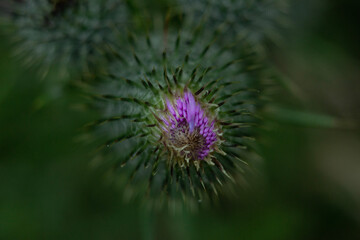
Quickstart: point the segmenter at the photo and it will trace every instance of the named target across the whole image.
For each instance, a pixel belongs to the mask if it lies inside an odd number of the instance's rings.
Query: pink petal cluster
[[[209,154],[211,147],[216,140],[217,139],[217,135],[214,129],[215,122],[214,120],[210,122],[204,111],[201,107],[199,103],[197,103],[193,95],[190,91],[185,91],[184,96],[176,99],[175,103],[172,104],[169,100],[166,100],[167,109],[172,117],[168,117],[168,120],[162,118],[167,128],[174,129],[181,125],[187,124],[189,133],[193,133],[195,131],[203,137],[205,141],[205,143],[201,149],[197,154],[199,159],[203,159]]]

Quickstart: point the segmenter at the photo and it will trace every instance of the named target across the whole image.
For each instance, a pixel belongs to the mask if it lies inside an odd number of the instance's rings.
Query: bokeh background
[[[88,121],[96,118],[96,114],[78,110],[82,100],[72,85],[55,84],[47,78],[57,78],[50,73],[45,79],[40,79],[35,72],[24,67],[21,60],[13,57],[13,45],[4,27],[0,29],[0,239],[275,239],[360,239],[360,133],[359,129],[360,111],[360,39],[359,16],[360,2],[355,0],[292,0],[290,4],[290,26],[282,33],[284,40],[281,45],[268,44],[267,49],[268,60],[283,77],[269,92],[273,100],[272,104],[263,111],[264,125],[259,131],[260,152],[264,159],[258,172],[258,179],[248,186],[241,197],[224,201],[219,205],[194,212],[186,211],[174,215],[166,211],[150,212],[135,202],[125,203],[117,188],[104,182],[103,174],[89,167],[89,153],[94,146],[84,145],[77,137],[82,126]],[[161,1],[155,1],[152,7],[161,12]],[[8,11],[6,1],[1,1],[1,13]]]

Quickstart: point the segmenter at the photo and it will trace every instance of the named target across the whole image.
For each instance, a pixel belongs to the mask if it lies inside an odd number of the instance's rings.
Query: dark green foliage
[[[271,1],[212,1],[217,7],[231,2],[230,8],[244,4],[252,6],[239,12],[256,12],[244,28],[253,38],[245,37],[241,29],[232,29],[224,19],[231,15],[220,14],[218,21],[199,21],[195,19],[210,19],[210,8],[197,9],[200,0],[188,1],[187,5],[179,6],[179,1],[161,0],[126,0],[128,31],[120,31],[113,44],[101,41],[96,44],[101,50],[84,55],[84,62],[75,54],[70,62],[61,61],[62,51],[56,52],[52,63],[46,62],[33,51],[44,45],[28,39],[38,39],[42,32],[43,26],[15,44],[8,44],[19,36],[19,32],[3,28],[4,19],[21,19],[10,3],[31,4],[41,1],[19,0],[0,0],[0,168],[0,239],[88,239],[164,239],[168,240],[199,239],[309,240],[322,239],[360,239],[359,214],[359,102],[359,83],[358,42],[359,36],[356,23],[359,1],[351,0],[339,1],[293,0],[293,10],[288,13],[296,23],[278,49],[273,45],[270,54],[258,56],[258,48],[268,50],[267,39],[277,33],[271,20],[284,17],[275,4],[268,4],[266,10],[273,14],[270,19],[263,16],[262,5]],[[190,168],[189,172],[195,194],[194,198],[186,169],[172,172],[177,178],[171,179],[164,150],[162,156],[159,142],[150,141],[155,128],[154,116],[146,114],[149,110],[163,106],[158,101],[188,83],[191,91],[207,103],[214,102],[214,111],[228,140],[221,144],[229,155],[217,157],[235,183],[215,166],[203,165],[207,178]],[[46,21],[57,21],[66,15],[74,19],[79,1],[49,0],[51,7],[46,12]],[[190,208],[200,205],[199,212],[182,211],[174,215],[166,211],[147,211],[142,206],[181,206],[184,200]],[[278,85],[268,81],[269,71],[266,62],[276,65],[288,78],[277,78]],[[63,67],[54,72],[50,69],[43,82],[35,72],[23,65],[37,65],[42,73],[61,62]],[[63,75],[72,69],[82,73],[81,82],[76,76],[64,80],[60,89],[56,82],[59,73]],[[81,90],[88,98],[84,100],[101,113],[96,115],[92,109],[86,108],[74,83],[82,86]],[[22,43],[26,43],[28,51],[15,60],[12,53],[24,49]],[[237,160],[238,154],[243,154],[244,164]],[[110,36],[112,28],[99,35]],[[207,191],[202,190],[200,179],[205,183]],[[247,124],[248,128],[239,128],[238,123]],[[201,205],[197,202],[199,194],[203,196]],[[232,9],[218,8],[223,13]],[[214,95],[204,96],[210,89]],[[214,193],[211,183],[215,186],[218,196]],[[90,67],[79,67],[86,62]],[[219,204],[202,204],[215,201]]]

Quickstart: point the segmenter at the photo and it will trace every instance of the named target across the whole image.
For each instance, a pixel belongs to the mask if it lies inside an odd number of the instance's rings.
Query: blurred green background
[[[300,0],[291,2],[290,18],[291,27],[283,33],[285,42],[280,46],[268,45],[269,60],[285,77],[278,86],[270,89],[268,94],[275,100],[263,113],[265,124],[259,131],[260,149],[264,159],[256,181],[246,189],[240,199],[231,199],[211,208],[202,209],[195,213],[186,211],[175,215],[165,212],[150,212],[135,203],[124,203],[116,187],[105,184],[102,174],[91,169],[88,162],[89,153],[94,146],[84,146],[77,138],[82,125],[96,117],[94,113],[79,111],[80,98],[72,86],[50,83],[46,79],[40,80],[35,72],[25,69],[20,61],[12,56],[13,46],[4,29],[0,29],[0,213],[0,239],[275,239],[360,239],[360,133],[358,125],[360,117],[360,30],[358,26],[360,2],[355,0],[336,1]]]

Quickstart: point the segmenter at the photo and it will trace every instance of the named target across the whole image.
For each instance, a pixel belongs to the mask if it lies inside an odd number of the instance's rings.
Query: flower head
[[[247,156],[252,150],[248,148],[253,142],[252,126],[256,124],[258,120],[255,113],[259,104],[258,66],[248,48],[244,48],[242,61],[237,60],[229,49],[219,47],[214,43],[215,39],[200,31],[196,36],[184,30],[179,33],[170,31],[150,34],[150,36],[131,43],[134,51],[123,56],[117,53],[110,61],[107,71],[92,88],[97,91],[93,96],[104,117],[89,126],[98,126],[96,132],[107,139],[96,160],[104,166],[111,166],[110,171],[132,197],[136,196],[154,205],[159,205],[185,202],[194,205],[215,200],[219,194],[236,185],[236,179],[241,179],[248,160]],[[241,47],[240,43],[232,46]]]

